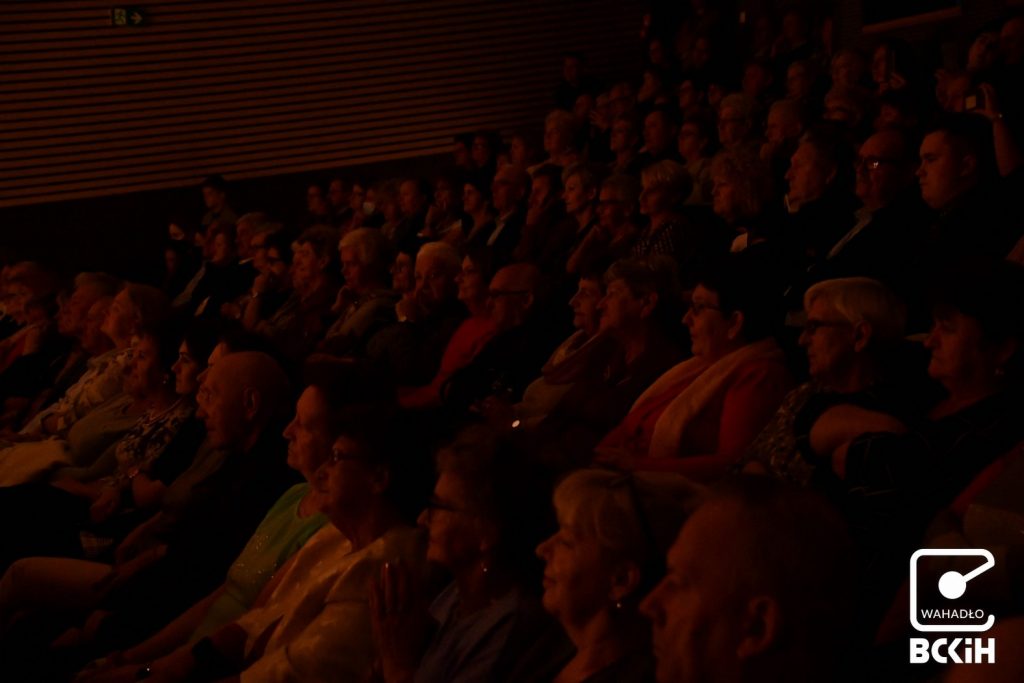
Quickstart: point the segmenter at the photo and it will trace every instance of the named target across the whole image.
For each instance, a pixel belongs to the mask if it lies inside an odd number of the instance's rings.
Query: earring
[[[487,575],[489,571],[489,567],[485,561],[481,560],[481,564],[482,572],[485,576]]]

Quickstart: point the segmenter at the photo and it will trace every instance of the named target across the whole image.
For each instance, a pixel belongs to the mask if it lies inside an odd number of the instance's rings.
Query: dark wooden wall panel
[[[118,0],[0,2],[0,207],[185,186],[213,172],[240,179],[422,156],[447,151],[452,134],[482,128],[509,129],[540,124],[559,74],[560,56],[566,49],[584,51],[596,73],[636,72],[640,4],[609,0],[413,0],[328,2],[313,0],[170,0],[123,3],[144,10],[145,25],[135,28],[110,26],[109,12]]]

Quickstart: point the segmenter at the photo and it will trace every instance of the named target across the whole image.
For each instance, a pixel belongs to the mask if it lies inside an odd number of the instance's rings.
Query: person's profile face
[[[605,187],[600,191],[597,209],[598,220],[602,228],[610,231],[614,235],[629,219],[629,209],[622,197],[613,188]]]
[[[487,299],[487,283],[481,271],[469,257],[464,257],[461,266],[461,270],[456,279],[458,287],[458,299],[465,303],[477,302]]]
[[[730,581],[737,571],[730,544],[721,543],[721,538],[729,536],[719,519],[725,519],[715,505],[704,505],[695,512],[685,524],[668,554],[666,575],[641,603],[640,611],[652,624],[653,648],[656,661],[656,678],[659,683],[677,683],[683,681],[712,681],[739,680],[736,651],[738,643],[736,632],[734,600],[740,599]]]
[[[956,197],[960,188],[960,162],[942,131],[936,131],[926,136],[922,142],[920,150],[920,163],[917,172],[922,198],[927,205],[934,209],[943,208]]]
[[[644,300],[634,295],[625,280],[617,279],[608,283],[603,297],[597,302],[597,309],[600,315],[599,324],[600,331],[619,331],[624,332],[633,329],[643,321]]]
[[[306,479],[311,481],[318,469],[329,457],[332,443],[327,417],[327,409],[322,391],[315,387],[307,387],[300,396],[297,402],[295,415],[282,434],[288,442],[287,457],[287,465],[302,474]]]
[[[946,386],[957,384],[964,385],[976,384],[981,377],[983,382],[995,375],[997,364],[992,348],[986,341],[978,320],[954,310],[936,314],[929,334],[925,340],[925,346],[930,352],[929,364],[927,369],[929,376]]]
[[[819,161],[817,153],[810,144],[800,144],[790,159],[790,167],[785,176],[788,186],[788,198],[792,207],[797,208],[822,196],[827,188],[829,178]]]
[[[567,213],[572,214],[582,211],[589,205],[589,197],[578,174],[568,177],[563,193],[563,197]]]
[[[449,472],[442,472],[438,478],[428,507],[420,516],[418,524],[428,530],[427,560],[453,571],[471,566],[480,561],[480,528],[477,517],[465,507],[466,492],[460,479]]]
[[[225,199],[225,194],[220,190],[210,187],[203,187],[202,190],[205,206],[211,210],[218,210],[223,206]]]
[[[199,384],[199,376],[202,370],[201,366],[188,347],[187,343],[183,342],[179,348],[179,356],[171,368],[175,378],[175,392],[182,396],[194,396],[198,390]]]
[[[599,281],[594,279],[582,278],[579,282],[577,291],[570,301],[570,306],[573,312],[573,324],[576,329],[583,330],[590,334],[595,333],[599,327],[600,313],[597,307],[603,297]]]
[[[340,250],[341,267],[342,273],[346,286],[358,291],[365,289],[367,285],[363,265],[359,259],[357,250],[353,247],[341,247]]]
[[[584,623],[607,604],[613,583],[611,575],[612,567],[595,538],[581,533],[571,525],[560,523],[558,531],[537,547],[536,553],[544,562],[543,589],[542,603],[546,611],[564,624]]]
[[[479,212],[483,207],[483,195],[476,187],[471,184],[466,184],[463,188],[463,193],[462,197],[464,210],[471,214]]]
[[[799,338],[799,343],[805,350],[808,360],[809,373],[811,378],[828,386],[832,382],[842,377],[853,365],[856,354],[854,332],[854,327],[821,299],[815,299],[806,311],[807,322]]]
[[[720,172],[712,176],[712,207],[715,214],[728,221],[734,220],[738,215],[736,189],[730,174]]]

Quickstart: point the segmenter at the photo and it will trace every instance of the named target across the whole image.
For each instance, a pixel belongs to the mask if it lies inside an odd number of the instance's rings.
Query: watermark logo
[[[967,594],[969,582],[995,566],[993,554],[986,549],[920,549],[913,554],[910,561],[910,621],[914,629],[922,633],[979,633],[989,630],[995,622],[995,616],[962,601]],[[995,659],[995,643],[993,638],[940,638],[933,640],[920,637],[910,639],[910,663],[917,663],[993,663]],[[975,558],[981,561],[975,568],[965,573],[953,570],[945,572],[939,579],[936,586],[922,585],[919,580],[921,558],[952,557]]]

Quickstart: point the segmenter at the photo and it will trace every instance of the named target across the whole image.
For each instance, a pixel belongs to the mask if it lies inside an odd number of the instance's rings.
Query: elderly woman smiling
[[[823,281],[811,287],[804,295],[805,326],[798,340],[807,353],[810,381],[791,391],[774,417],[753,443],[745,459],[744,467],[747,472],[767,472],[777,477],[803,484],[809,483],[816,459],[810,449],[809,432],[818,415],[836,403],[855,403],[891,412],[899,402],[891,389],[894,362],[899,355],[905,320],[903,304],[880,282],[867,278],[845,278]]]
[[[554,491],[554,504],[559,524],[558,531],[537,548],[537,554],[545,561],[543,605],[559,621],[576,651],[550,662],[547,673],[533,676],[529,680],[565,683],[618,683],[653,680],[653,658],[650,653],[649,626],[636,611],[640,600],[664,575],[664,558],[696,497],[696,488],[681,477],[658,473],[633,474],[591,469],[572,472]]]
[[[598,461],[625,468],[675,471],[700,480],[710,480],[722,475],[735,463],[780,404],[792,381],[779,348],[770,335],[772,306],[761,298],[763,292],[748,274],[742,255],[732,255],[699,279],[684,321],[690,333],[693,356],[667,371],[640,396],[622,422],[606,435],[597,448]]]

